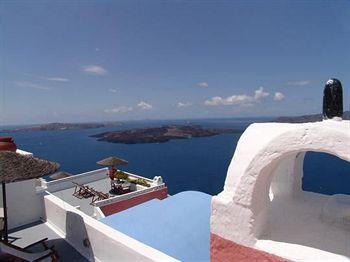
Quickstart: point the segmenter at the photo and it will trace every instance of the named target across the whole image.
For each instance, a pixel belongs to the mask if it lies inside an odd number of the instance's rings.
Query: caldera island
[[[148,143],[163,143],[173,139],[186,139],[194,137],[207,137],[221,134],[226,133],[239,133],[243,130],[211,128],[204,128],[198,125],[164,125],[160,127],[139,128],[126,130],[107,132],[94,135],[90,136],[97,138],[98,141],[105,141],[115,143],[129,144]]]

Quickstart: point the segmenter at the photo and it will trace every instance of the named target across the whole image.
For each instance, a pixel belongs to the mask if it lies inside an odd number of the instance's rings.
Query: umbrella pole
[[[8,224],[7,209],[6,192],[6,186],[5,182],[2,182],[2,190],[3,204],[4,222],[3,237],[4,241],[8,242]]]

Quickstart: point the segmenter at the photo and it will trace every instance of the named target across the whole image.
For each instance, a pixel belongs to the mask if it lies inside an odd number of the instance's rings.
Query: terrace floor
[[[94,212],[94,209],[92,205],[90,205],[92,198],[92,197],[88,198],[84,198],[80,199],[74,196],[73,195],[75,187],[75,186],[72,182],[72,187],[54,192],[52,192],[52,194],[68,203],[74,207],[78,207],[79,205],[79,210],[90,216],[92,216]],[[87,183],[83,184],[85,185],[93,188],[98,191],[100,191],[107,194],[110,189],[110,180],[107,176],[105,179],[102,179]]]
[[[58,235],[44,222],[39,221],[34,223],[32,223],[9,231],[9,240],[14,242],[11,243],[20,247],[24,247],[30,244],[47,237],[48,239],[47,243],[49,247],[54,245],[59,257],[59,261],[67,261],[84,262],[89,261],[78,252],[68,243],[62,238]],[[42,246],[38,245],[38,251],[42,250]],[[34,251],[36,249],[30,249]]]

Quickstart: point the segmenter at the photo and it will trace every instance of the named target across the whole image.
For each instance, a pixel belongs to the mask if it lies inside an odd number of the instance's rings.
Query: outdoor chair
[[[94,195],[91,188],[87,186],[78,184],[79,183],[71,182],[76,185],[75,186],[75,187],[73,195],[74,196],[80,199],[84,198],[88,198],[94,196]]]
[[[104,200],[109,198],[109,194],[107,193],[100,192],[93,189],[92,190],[93,195],[94,193],[92,200],[90,204],[92,204],[97,201]]]
[[[76,185],[75,188],[73,195],[74,196],[80,199],[92,197],[92,200],[90,204],[92,204],[97,201],[104,200],[109,198],[109,195],[110,194],[97,191],[93,188],[88,186],[82,185],[74,182],[72,183]]]
[[[32,262],[41,261],[51,261],[55,262],[58,261],[58,257],[57,253],[54,249],[54,246],[50,247],[49,248],[46,244],[47,238],[41,240],[22,248],[5,241],[1,240],[0,241],[0,260],[3,261],[17,261],[13,259],[9,260],[9,256],[18,258],[23,260]],[[38,252],[32,252],[31,253],[30,248],[35,246],[40,244],[44,247],[44,251]]]
[[[109,198],[109,194],[107,193],[105,193],[97,191],[96,192],[98,196],[100,201],[101,200],[108,199]]]

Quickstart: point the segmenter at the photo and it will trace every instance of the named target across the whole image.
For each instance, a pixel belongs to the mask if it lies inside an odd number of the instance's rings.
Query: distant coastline
[[[139,128],[120,131],[115,131],[102,133],[90,136],[97,138],[98,141],[104,141],[114,143],[130,144],[151,143],[162,143],[167,142],[173,139],[186,139],[194,137],[207,137],[221,134],[226,133],[240,133],[244,130],[209,128],[204,128],[198,125],[164,125],[159,127]]]
[[[140,120],[120,121],[100,122],[74,123],[75,122],[67,123],[61,122],[40,124],[9,126],[4,126],[0,127],[0,132],[8,133],[15,132],[55,131],[76,130],[85,129],[106,128],[120,126],[129,122],[136,123],[138,122],[149,121],[150,123],[155,122],[160,122],[164,125],[168,125],[168,123],[174,123],[172,124],[177,125],[176,123],[180,123],[179,125],[186,125],[182,123],[186,123],[187,127],[188,126],[199,121],[207,121],[212,122],[221,121],[223,122],[233,120],[246,121],[248,124],[254,122],[270,122],[293,123],[298,123],[313,122],[322,121],[323,117],[322,114],[311,114],[313,115],[291,116],[269,117],[255,117],[247,118],[249,117],[239,118],[220,118],[198,119],[194,119],[184,120],[186,119],[170,120],[163,119],[161,120]],[[350,111],[345,111],[343,117],[344,120],[350,120]]]
[[[311,115],[307,115],[290,117],[286,116],[282,117],[278,117],[274,122],[288,123],[298,123],[315,122],[322,121],[323,119],[323,115],[321,114],[315,114]],[[343,118],[345,120],[350,120],[350,111],[346,111],[345,113],[344,111]]]
[[[106,123],[52,123],[35,125],[6,129],[1,130],[1,132],[22,132],[43,131],[53,131],[60,130],[58,131],[69,130],[89,129],[107,127],[112,127],[117,126],[121,124],[120,122],[108,122]]]

